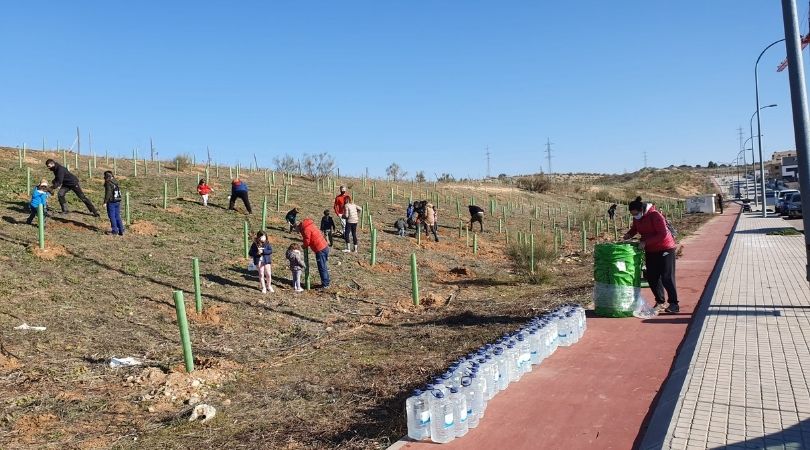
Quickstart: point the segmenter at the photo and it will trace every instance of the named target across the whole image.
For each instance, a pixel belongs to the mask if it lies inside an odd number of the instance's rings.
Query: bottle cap
[[[444,395],[442,391],[437,389],[435,390],[433,390],[432,394],[435,398],[440,399],[444,398]]]
[[[463,377],[461,381],[462,386],[464,386],[466,387],[471,385],[472,383],[471,377]]]
[[[454,394],[459,392],[457,387],[451,387],[450,390],[450,392]]]
[[[423,393],[423,391],[419,389],[415,389],[412,394],[414,396],[421,396]]]

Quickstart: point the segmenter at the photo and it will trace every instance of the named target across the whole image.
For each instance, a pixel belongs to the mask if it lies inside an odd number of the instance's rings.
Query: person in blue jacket
[[[272,280],[271,257],[272,253],[272,247],[268,241],[265,231],[259,231],[249,251],[249,256],[253,257],[253,262],[259,273],[260,286],[263,294],[266,294],[268,290],[272,293],[274,290],[271,284]]]
[[[48,191],[48,183],[46,180],[42,180],[38,186],[32,191],[32,197],[29,205],[30,209],[30,214],[26,222],[29,225],[33,224],[33,220],[38,214],[38,207],[42,205],[44,214],[43,219],[47,216],[47,200],[50,195]]]
[[[232,182],[232,187],[229,206],[228,210],[235,210],[234,206],[237,198],[242,200],[248,213],[248,214],[252,214],[252,210],[249,199],[248,194],[248,187],[246,183],[238,179],[234,179]]]

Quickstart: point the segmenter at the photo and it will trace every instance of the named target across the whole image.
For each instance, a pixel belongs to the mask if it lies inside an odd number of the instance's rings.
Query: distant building
[[[782,178],[795,179],[798,166],[797,163],[797,154],[795,150],[788,150],[774,152],[770,161],[766,161],[765,164],[768,178]]]
[[[798,173],[798,160],[796,156],[789,157],[783,157],[781,160],[781,177],[788,179],[793,180],[797,179]]]

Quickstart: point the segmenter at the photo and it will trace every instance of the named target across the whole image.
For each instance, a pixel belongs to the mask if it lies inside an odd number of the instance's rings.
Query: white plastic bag
[[[26,323],[22,323],[24,324],[14,327],[15,330],[28,331],[28,330],[35,331],[45,331],[47,328],[43,326],[31,326]]]
[[[251,261],[248,263],[247,270],[250,272],[256,271],[257,269],[253,261]]]
[[[634,316],[641,319],[648,319],[656,316],[657,313],[654,307],[647,304],[647,303],[640,294],[637,294],[635,299],[633,315]]]
[[[138,366],[142,364],[142,362],[134,357],[130,357],[120,358],[112,357],[109,362],[109,367],[114,368],[132,366]]]

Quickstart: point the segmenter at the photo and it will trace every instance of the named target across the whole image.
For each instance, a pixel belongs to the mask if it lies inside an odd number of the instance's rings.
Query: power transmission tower
[[[490,156],[491,154],[489,150],[489,148],[487,145],[486,150],[487,166],[487,170],[486,175],[487,173],[487,178],[490,178],[491,176],[490,165]]]
[[[643,153],[644,164],[643,168],[647,168],[648,166],[647,152],[645,150]]]
[[[551,159],[552,161],[552,151],[551,146],[555,143],[551,143],[549,138],[547,137],[546,149],[546,153],[548,164],[548,170],[549,174],[553,174]]]

